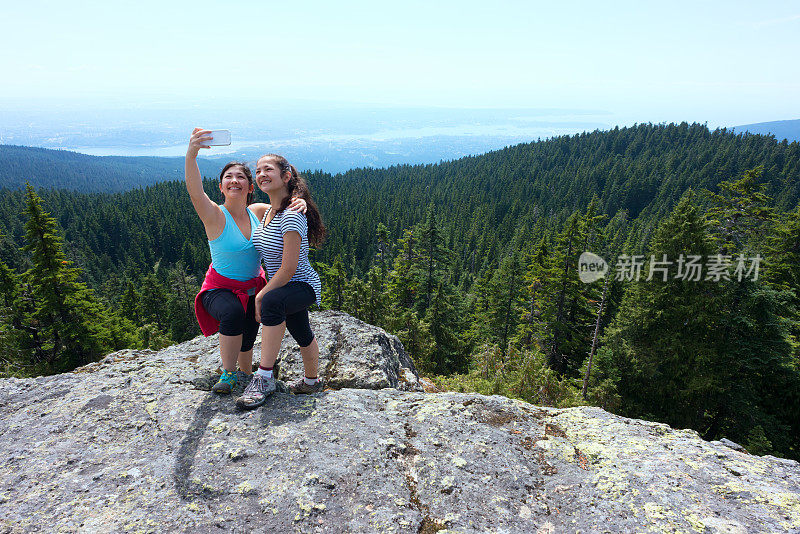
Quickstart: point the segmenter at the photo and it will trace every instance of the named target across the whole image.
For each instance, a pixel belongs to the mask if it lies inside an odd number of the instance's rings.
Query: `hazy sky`
[[[0,71],[0,101],[5,108],[23,107],[38,99],[54,100],[90,97],[102,105],[131,107],[200,102],[222,108],[244,98],[276,104],[286,99],[416,106],[574,108],[609,111],[622,122],[700,121],[712,126],[800,118],[800,3],[796,1],[745,1],[601,2],[463,1],[396,2],[364,1],[268,1],[186,2],[174,0],[117,2],[28,0],[2,3]]]

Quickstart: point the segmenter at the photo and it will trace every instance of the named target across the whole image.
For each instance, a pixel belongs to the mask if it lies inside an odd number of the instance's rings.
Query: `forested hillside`
[[[91,156],[69,151],[9,145],[0,145],[0,188],[17,189],[23,188],[26,181],[38,188],[63,189],[84,192],[110,192],[127,191],[164,181],[182,179],[183,173],[183,158]],[[201,159],[201,171],[213,174],[218,165]]]
[[[712,189],[721,181],[763,165],[762,179],[781,210],[793,209],[800,198],[800,143],[777,143],[769,137],[754,135],[736,135],[723,130],[710,131],[700,124],[648,125],[562,137],[542,142],[518,145],[491,153],[437,165],[392,167],[385,170],[361,169],[332,177],[325,175],[309,176],[331,227],[336,231],[320,257],[328,262],[341,251],[355,251],[358,271],[368,268],[375,224],[383,222],[393,238],[400,237],[402,230],[420,222],[430,203],[443,215],[441,222],[461,266],[492,256],[507,246],[516,229],[542,221],[564,221],[574,210],[584,208],[595,194],[599,200],[598,210],[611,217],[622,210],[646,228],[667,215],[687,188]]]
[[[311,255],[324,279],[323,307],[343,310],[397,334],[420,368],[443,386],[518,397],[536,403],[558,405],[592,403],[618,413],[698,429],[707,439],[729,437],[755,452],[800,457],[800,319],[797,296],[800,285],[800,145],[758,135],[741,135],[696,124],[638,126],[553,139],[441,164],[354,170],[340,175],[310,174],[309,179],[331,235],[327,243]],[[190,303],[209,261],[204,232],[181,182],[168,182],[125,193],[103,195],[40,190],[43,208],[52,213],[65,238],[65,252],[95,293],[70,285],[87,311],[106,306],[105,316],[126,318],[104,324],[95,347],[128,344],[154,347],[198,335]],[[39,300],[42,270],[31,243],[51,231],[35,231],[36,195],[31,191],[5,191],[0,201],[0,244],[4,362],[6,374],[64,368],[46,335],[45,309]],[[585,284],[578,278],[579,256],[587,250],[606,258],[611,269],[605,279]],[[215,181],[205,183],[212,198],[220,198]]]

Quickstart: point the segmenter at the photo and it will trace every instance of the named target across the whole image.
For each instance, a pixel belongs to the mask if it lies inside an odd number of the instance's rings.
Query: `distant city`
[[[384,167],[401,164],[427,164],[483,153],[516,144],[563,135],[609,129],[622,123],[613,114],[599,110],[553,109],[376,108],[319,103],[295,103],[271,109],[253,104],[249,110],[246,105],[224,111],[209,111],[213,106],[188,106],[181,108],[153,105],[146,109],[92,108],[77,103],[73,106],[60,106],[58,112],[33,110],[9,111],[0,121],[0,144],[62,149],[98,156],[147,156],[174,157],[183,155],[189,133],[194,126],[230,129],[233,143],[226,147],[215,147],[202,154],[210,160],[236,159],[251,161],[268,152],[282,153],[303,169],[336,173],[359,167]],[[779,121],[734,127],[737,132],[770,133],[793,140],[800,140],[800,121]]]
[[[434,163],[487,152],[520,143],[613,127],[610,113],[593,110],[539,109],[370,108],[318,104],[306,106],[295,104],[275,109],[259,109],[255,112],[243,109],[214,112],[194,107],[181,109],[97,109],[89,111],[83,106],[63,107],[56,113],[11,111],[0,120],[0,143],[68,150],[98,156],[150,156],[173,157],[183,155],[189,134],[194,126],[231,130],[232,144],[226,147],[215,147],[202,154],[209,159],[241,159],[250,161],[267,152],[281,153],[296,163],[299,168],[337,173],[359,167],[383,167],[400,164]]]

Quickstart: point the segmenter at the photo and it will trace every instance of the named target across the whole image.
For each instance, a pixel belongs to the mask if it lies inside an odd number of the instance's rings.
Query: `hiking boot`
[[[235,373],[230,372],[226,370],[223,370],[222,374],[216,384],[212,386],[211,391],[220,394],[229,394],[237,382],[237,378]]]
[[[237,406],[242,409],[253,409],[263,405],[267,397],[275,391],[276,387],[274,378],[268,378],[254,372],[249,383],[245,389],[243,394],[236,401]]]
[[[290,391],[295,394],[311,394],[321,392],[323,389],[323,382],[318,379],[316,383],[312,385],[307,384],[302,376],[301,378],[289,385]]]

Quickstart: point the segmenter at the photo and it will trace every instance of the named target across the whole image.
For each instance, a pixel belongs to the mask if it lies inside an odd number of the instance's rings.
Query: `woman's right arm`
[[[190,139],[185,160],[185,178],[186,186],[195,210],[204,224],[208,239],[214,239],[221,234],[225,224],[225,218],[219,206],[210,199],[203,189],[202,179],[197,162],[197,156],[200,148],[210,148],[204,143],[209,139],[208,135],[211,131],[195,128]]]

